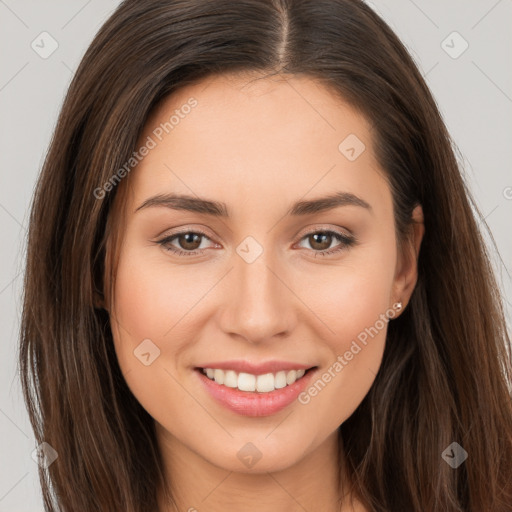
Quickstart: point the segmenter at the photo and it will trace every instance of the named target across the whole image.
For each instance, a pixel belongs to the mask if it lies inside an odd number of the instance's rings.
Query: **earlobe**
[[[423,211],[421,205],[417,205],[414,209],[411,216],[412,220],[408,237],[401,245],[402,251],[398,258],[393,298],[394,303],[401,303],[400,312],[404,310],[416,285],[418,277],[418,262],[421,245],[425,231]]]

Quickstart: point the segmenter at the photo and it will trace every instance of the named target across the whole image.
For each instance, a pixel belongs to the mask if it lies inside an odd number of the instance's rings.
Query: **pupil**
[[[312,235],[314,241],[311,245],[312,247],[320,250],[324,250],[328,248],[329,248],[332,236],[328,234],[324,233],[319,233]],[[324,240],[323,242],[318,242],[317,238],[323,238]],[[327,239],[328,243],[326,243],[325,239],[326,241]],[[317,245],[315,248],[315,244]],[[320,247],[317,246],[320,245]]]
[[[180,240],[180,244],[184,249],[193,250],[198,248],[201,242],[197,243],[201,236],[197,234],[193,233],[186,233],[188,234],[181,235],[180,239],[186,240],[183,244]]]

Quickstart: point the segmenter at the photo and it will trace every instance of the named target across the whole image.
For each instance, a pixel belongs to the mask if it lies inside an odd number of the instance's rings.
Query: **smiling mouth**
[[[288,370],[283,370],[273,373],[268,373],[257,375],[244,372],[237,372],[233,370],[226,370],[215,368],[197,368],[195,369],[211,380],[222,386],[250,393],[269,393],[290,386],[304,377],[308,372],[317,368],[317,366],[306,369]]]

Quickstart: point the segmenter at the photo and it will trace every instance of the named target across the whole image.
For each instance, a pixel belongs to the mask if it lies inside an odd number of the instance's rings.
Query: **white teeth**
[[[280,371],[276,373],[274,385],[276,389],[280,389],[283,388],[287,385],[286,378],[286,372],[284,371]]]
[[[257,376],[256,383],[256,390],[259,392],[267,392],[275,390],[275,376],[271,373],[261,375]]]
[[[231,370],[227,370],[229,371],[224,372],[224,380],[223,384],[228,387],[235,388],[236,388],[238,384],[237,373]]]
[[[214,372],[214,380],[219,384],[223,384],[224,382],[224,371],[219,369],[215,369]]]
[[[256,383],[256,378],[254,375],[246,373],[240,373],[238,376],[238,389],[245,391],[253,392],[255,391]]]
[[[295,370],[291,370],[287,373],[286,380],[287,384],[289,385],[296,381],[296,372]]]
[[[214,380],[217,384],[224,385],[231,388],[237,388],[242,391],[264,393],[273,391],[276,389],[280,389],[292,384],[297,380],[304,376],[305,370],[278,371],[276,374],[270,373],[256,376],[252,374],[242,372],[238,374],[232,370],[227,370],[207,368],[201,370],[209,379]]]

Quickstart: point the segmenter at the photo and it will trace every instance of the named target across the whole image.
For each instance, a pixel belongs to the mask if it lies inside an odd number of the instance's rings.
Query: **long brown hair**
[[[312,77],[347,101],[372,123],[374,151],[392,189],[397,234],[401,240],[408,235],[413,207],[421,203],[425,218],[425,232],[418,263],[419,280],[405,312],[389,325],[384,358],[374,384],[354,414],[339,427],[340,446],[344,447],[347,471],[359,497],[373,511],[503,512],[512,510],[512,359],[501,297],[477,223],[479,214],[461,176],[451,140],[431,93],[408,52],[386,23],[361,0],[124,0],[91,43],[70,85],[37,186],[30,218],[19,356],[21,383],[37,443],[46,442],[58,452],[58,460],[39,472],[46,510],[77,512],[124,510],[130,512],[157,511],[156,488],[164,483],[162,460],[157,446],[153,420],[128,389],[116,360],[108,314],[94,302],[103,291],[103,273],[114,271],[105,259],[106,240],[117,233],[110,214],[118,186],[99,197],[97,192],[129,159],[150,111],[165,97],[182,86],[215,73],[257,72],[261,74],[285,73]],[[443,459],[442,452],[455,441],[469,454],[467,460],[454,470]]]

